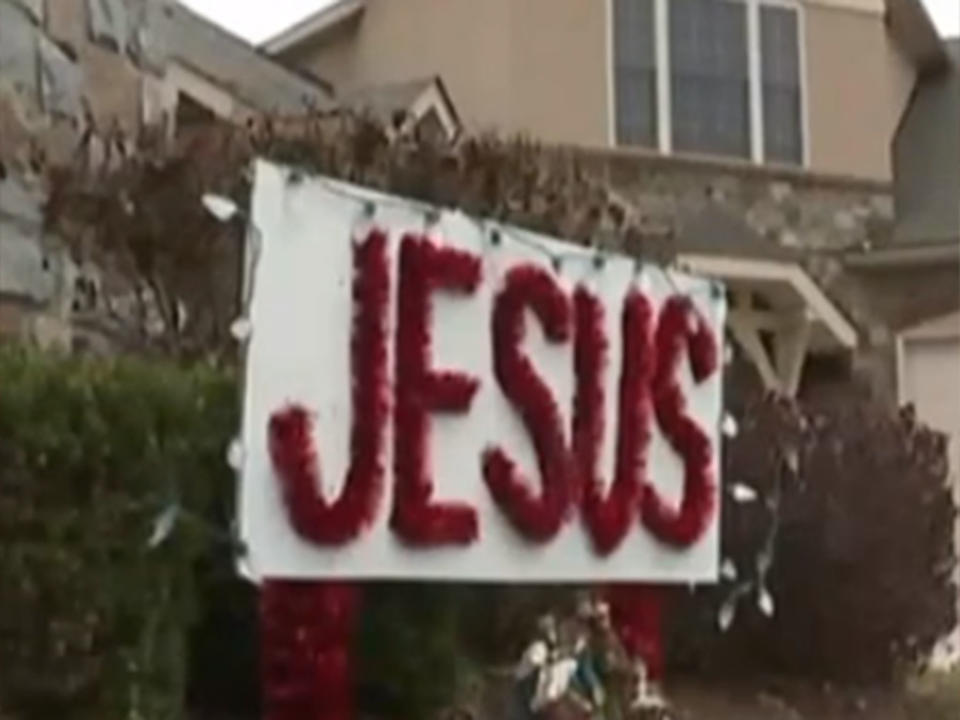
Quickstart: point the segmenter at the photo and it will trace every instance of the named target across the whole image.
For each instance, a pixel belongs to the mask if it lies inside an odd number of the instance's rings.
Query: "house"
[[[954,474],[960,469],[960,314],[956,288],[960,254],[960,69],[960,38],[944,43],[949,60],[936,71],[919,79],[893,143],[895,226],[890,241],[849,254],[845,263],[872,292],[876,304],[885,303],[894,337],[897,398],[899,405],[912,404],[923,421],[951,435],[950,458]],[[907,283],[909,297],[896,290]]]
[[[468,128],[528,134],[546,142],[595,147],[640,146],[667,153],[714,154],[758,163],[796,165],[821,173],[887,179],[890,174],[888,146],[919,72],[943,61],[937,35],[914,0],[621,0],[490,0],[486,2],[419,0],[338,0],[264,44],[263,49],[287,65],[319,72],[340,90],[397,82],[432,74],[441,74]],[[715,120],[704,122],[707,107]]]
[[[42,207],[46,197],[46,173],[49,168],[80,160],[98,166],[127,151],[145,128],[162,128],[171,141],[193,122],[217,118],[238,123],[260,112],[302,113],[306,107],[327,110],[335,107],[331,92],[323,84],[283,68],[243,42],[177,4],[147,0],[0,0],[0,275],[0,334],[28,335],[46,344],[65,344],[77,284],[84,285],[79,270],[44,234]]]
[[[919,0],[406,0],[337,0],[266,42],[262,49],[289,67],[323,74],[340,92],[436,74],[442,78],[466,130],[526,135],[566,151],[580,170],[603,182],[619,200],[619,211],[639,221],[644,238],[612,238],[612,248],[633,253],[668,239],[682,267],[724,279],[730,290],[729,332],[768,388],[793,395],[858,376],[891,405],[913,403],[921,419],[950,435],[953,479],[960,494],[960,45],[942,42]],[[595,242],[607,246],[599,229]]]
[[[927,88],[941,87],[954,62],[918,0],[549,0],[471,2],[467,0],[337,0],[266,42],[262,49],[290,67],[321,73],[341,91],[439,74],[467,130],[525,134],[549,144],[577,148],[580,160],[617,187],[630,211],[645,218],[652,234],[672,235],[687,267],[727,279],[733,290],[732,331],[768,386],[793,393],[800,387],[803,363],[811,356],[851,354],[891,402],[902,396],[897,378],[897,353],[899,331],[957,309],[956,235],[934,235],[923,226],[928,204],[942,198],[943,215],[956,211],[958,166],[919,125],[935,114]],[[927,240],[947,239],[944,260],[893,275],[868,271],[926,232]],[[931,155],[953,168],[931,198],[919,180]],[[895,194],[891,181],[896,167],[901,178]]]
[[[892,275],[914,274],[916,292],[923,295],[926,306],[906,317],[897,325],[896,348],[898,402],[913,405],[922,421],[951,434],[950,462],[955,478],[960,472],[960,314],[955,294],[943,294],[944,285],[930,289],[926,280],[936,273],[956,276],[960,251],[960,78],[960,38],[945,43],[951,61],[937,73],[920,80],[894,143],[896,227],[895,242],[870,254],[864,270],[881,283]],[[960,630],[954,636],[952,653],[946,649],[946,663],[960,655]],[[955,485],[957,501],[960,505],[960,478]],[[955,546],[960,548],[960,526]]]
[[[300,118],[312,113],[330,113],[363,105],[401,132],[412,127],[453,139],[460,131],[459,120],[439,79],[432,77],[410,82],[358,89],[339,100],[329,85],[317,75],[289,69],[174,0],[0,0],[0,336],[30,336],[43,344],[69,344],[72,309],[76,303],[75,285],[94,281],[79,276],[80,270],[44,235],[42,207],[46,197],[46,173],[51,167],[81,161],[99,168],[127,150],[142,133],[160,131],[171,144],[188,135],[191,128],[215,120],[240,124],[265,114],[278,118]]]
[[[936,289],[920,290],[931,273],[955,271],[960,251],[960,83],[960,38],[945,43],[951,60],[942,71],[920,80],[894,144],[896,228],[894,242],[856,259],[880,283],[886,275],[916,274],[916,285],[928,306],[904,316],[898,324],[896,352],[897,356],[899,401],[914,404],[921,418],[954,434],[951,459],[953,467],[960,468],[960,315],[954,298],[941,296]]]
[[[20,131],[37,137],[47,155],[60,149],[51,134],[70,126],[81,132],[91,126],[102,132],[113,124],[132,137],[139,127],[165,123],[173,134],[178,119],[186,119],[199,108],[224,120],[241,120],[254,113],[266,112],[292,114],[311,108],[327,111],[335,106],[331,91],[320,82],[285,69],[255,51],[252,47],[178,4],[156,0],[4,0],[0,3],[5,51],[0,63],[4,102],[11,113],[34,120]],[[20,143],[4,143],[5,160],[10,162]]]

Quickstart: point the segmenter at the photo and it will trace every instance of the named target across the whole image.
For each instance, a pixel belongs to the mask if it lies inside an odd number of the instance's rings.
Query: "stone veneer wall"
[[[771,248],[828,251],[845,250],[888,241],[892,233],[893,211],[892,189],[889,183],[812,174],[790,169],[759,167],[745,163],[668,157],[621,150],[609,151],[578,150],[567,157],[590,175],[601,180],[639,215],[639,224],[653,233],[682,230],[687,219],[711,207],[723,208],[739,216],[756,235],[769,243]]]
[[[844,255],[890,244],[894,224],[892,188],[888,183],[799,172],[795,170],[758,167],[740,163],[665,157],[627,151],[555,151],[547,154],[554,173],[563,165],[572,165],[588,179],[587,186],[603,187],[603,192],[582,194],[579,203],[606,202],[605,212],[593,211],[598,218],[594,238],[608,248],[634,253],[658,246],[683,251],[693,241],[697,252],[788,260],[802,265],[860,331],[860,345],[852,358],[854,366],[884,400],[895,402],[894,333],[906,323],[958,300],[958,279],[955,267],[947,271],[935,268],[879,273],[853,271],[844,264]],[[741,225],[743,238],[731,238],[729,230],[719,235],[713,248],[708,237],[689,237],[697,218],[717,212]],[[618,232],[622,215],[631,232]],[[695,232],[704,235],[702,222]]]

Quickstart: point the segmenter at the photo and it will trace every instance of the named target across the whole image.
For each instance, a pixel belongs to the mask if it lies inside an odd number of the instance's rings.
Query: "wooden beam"
[[[689,271],[720,279],[732,284],[739,282],[779,282],[791,287],[811,312],[817,321],[827,329],[841,348],[856,348],[858,340],[857,331],[822,290],[799,265],[790,262],[693,254],[680,254],[677,259],[679,265]]]
[[[729,312],[727,322],[732,335],[751,361],[758,372],[765,388],[769,391],[778,393],[783,392],[780,378],[773,365],[761,339],[759,331],[755,324],[741,317],[739,309],[733,309]]]
[[[774,334],[774,348],[776,367],[782,390],[786,394],[790,397],[795,397],[798,391],[802,375],[803,368],[809,346],[811,330],[811,324],[805,313],[800,316],[783,324]]]
[[[778,314],[774,312],[752,310],[748,291],[735,291],[732,296],[732,306],[728,316],[728,325],[733,336],[757,370],[765,387],[769,391],[795,397],[800,384],[804,364],[809,347],[811,331],[811,321],[806,312],[786,314]],[[761,332],[767,332],[772,340],[773,359],[762,339]]]
[[[775,332],[783,326],[784,320],[784,315],[775,311],[748,309],[743,309],[737,306],[736,311],[740,321],[753,327],[760,331]]]

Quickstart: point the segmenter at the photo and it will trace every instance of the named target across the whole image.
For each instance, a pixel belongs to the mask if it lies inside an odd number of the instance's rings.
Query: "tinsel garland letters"
[[[651,385],[653,405],[658,425],[684,462],[684,488],[681,502],[678,508],[669,507],[649,481],[644,485],[641,503],[641,517],[646,528],[662,541],[680,547],[692,545],[704,534],[715,513],[716,491],[710,439],[706,432],[686,413],[686,401],[677,376],[685,348],[689,357],[694,381],[702,382],[717,370],[717,346],[713,333],[687,297],[673,296],[667,300],[661,311],[655,339],[657,362]]]
[[[396,340],[396,378],[394,427],[403,430],[394,433],[394,468],[396,479],[396,495],[391,521],[392,528],[406,542],[417,546],[462,545],[475,541],[478,533],[477,512],[464,503],[439,503],[432,500],[434,486],[429,474],[429,410],[464,413],[468,411],[479,387],[479,380],[464,373],[431,369],[431,293],[436,289],[452,290],[467,295],[476,290],[481,278],[480,258],[465,252],[437,246],[427,239],[409,235],[400,240],[400,278]]]
[[[490,322],[493,374],[496,385],[523,422],[536,454],[538,478],[526,478],[504,448],[490,444],[480,458],[483,479],[496,505],[519,535],[534,543],[550,542],[578,510],[598,555],[609,555],[621,545],[637,518],[660,542],[677,547],[693,546],[702,536],[715,516],[716,492],[710,436],[690,414],[678,375],[687,357],[696,383],[703,383],[718,370],[717,343],[710,327],[687,295],[670,295],[655,314],[650,298],[635,288],[629,290],[621,308],[622,359],[619,385],[613,477],[605,484],[598,468],[606,430],[604,381],[608,360],[604,304],[584,286],[575,287],[572,298],[551,272],[537,264],[523,262],[506,269],[493,300]],[[481,530],[476,509],[468,504],[435,499],[430,467],[430,412],[467,414],[480,388],[480,379],[459,371],[434,369],[432,362],[432,302],[437,290],[469,301],[483,280],[481,257],[413,234],[400,237],[393,389],[388,376],[388,323],[391,288],[388,243],[385,233],[375,229],[355,245],[351,353],[353,420],[350,435],[350,462],[342,492],[331,502],[319,490],[319,455],[312,437],[310,412],[297,404],[280,409],[271,418],[268,430],[269,449],[291,525],[302,538],[318,545],[339,546],[355,540],[376,518],[383,494],[385,437],[393,401],[393,503],[390,528],[406,544],[418,547],[465,546],[476,541]],[[572,427],[568,441],[558,398],[523,348],[527,323],[537,321],[550,344],[571,344],[576,387],[572,399]],[[684,463],[683,497],[676,507],[665,501],[650,480],[646,465],[653,420]]]
[[[390,281],[386,233],[375,230],[355,246],[353,296],[355,310],[351,341],[353,422],[350,437],[350,464],[341,496],[333,503],[322,496],[319,489],[319,457],[310,435],[311,421],[309,412],[300,405],[290,405],[271,416],[268,431],[268,446],[290,521],[295,531],[306,540],[322,545],[341,545],[355,538],[374,521],[382,495],[384,470],[383,455],[390,398],[387,370],[387,315],[389,307]]]
[[[495,501],[516,529],[530,541],[545,542],[556,536],[570,512],[577,482],[576,470],[565,439],[560,410],[552,392],[521,348],[525,332],[525,312],[529,309],[540,322],[549,341],[559,343],[567,341],[571,333],[571,309],[569,300],[550,273],[535,265],[520,265],[510,270],[494,303],[492,322],[494,372],[499,386],[521,416],[533,442],[542,483],[542,491],[538,494],[532,490],[533,483],[521,477],[518,468],[500,447],[487,448],[483,457],[484,479]]]
[[[614,474],[609,492],[605,493],[598,472],[599,458],[604,436],[604,403],[603,376],[606,365],[608,344],[603,325],[604,313],[601,300],[581,286],[574,293],[576,332],[574,353],[576,386],[573,420],[573,446],[582,483],[582,508],[584,521],[597,553],[604,555],[613,552],[624,539],[636,517],[644,479],[647,446],[650,438],[650,419],[649,386],[654,358],[651,338],[653,318],[651,304],[645,296],[634,290],[629,293],[624,304],[622,316],[623,357],[619,391],[618,422]]]

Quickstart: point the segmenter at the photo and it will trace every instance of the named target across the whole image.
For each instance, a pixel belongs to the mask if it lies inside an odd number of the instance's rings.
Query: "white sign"
[[[710,581],[718,574],[718,474],[721,403],[724,294],[716,284],[508,227],[259,162],[256,171],[252,217],[260,245],[253,274],[242,442],[241,530],[256,577],[303,579],[412,579],[515,582]]]

